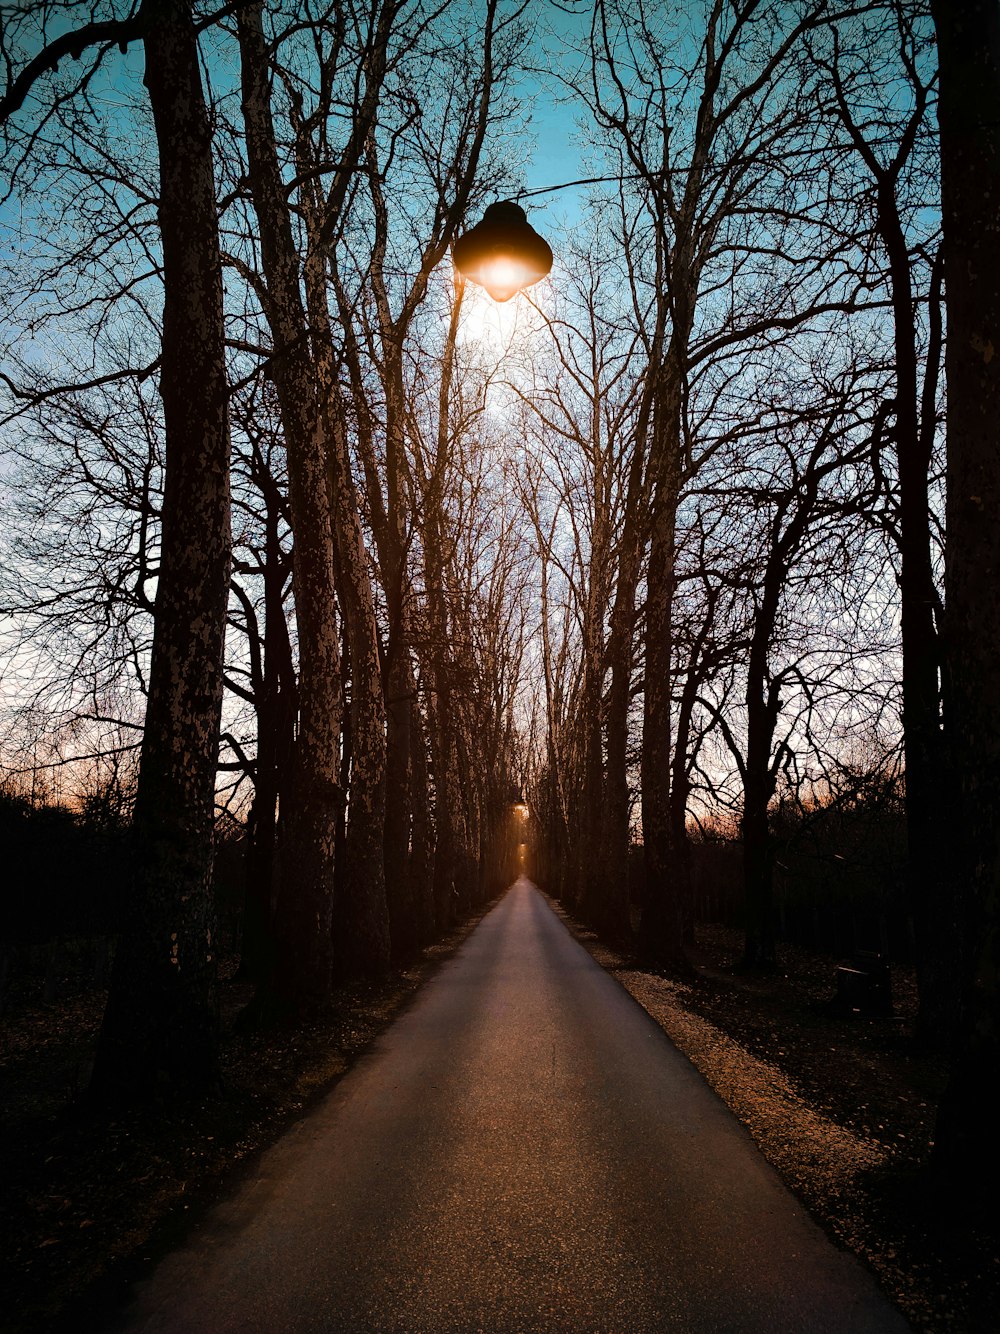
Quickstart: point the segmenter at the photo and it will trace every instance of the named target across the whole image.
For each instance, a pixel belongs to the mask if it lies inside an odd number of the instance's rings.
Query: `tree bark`
[[[613,936],[631,935],[629,882],[627,870],[630,846],[628,768],[628,720],[633,670],[633,637],[641,542],[637,521],[627,512],[622,540],[616,591],[608,640],[608,654],[610,673],[607,708],[605,789],[602,822],[602,846],[605,886],[600,927]]]
[[[773,911],[773,865],[768,810],[776,779],[772,767],[772,745],[779,712],[778,692],[769,679],[769,658],[781,594],[792,556],[805,527],[805,510],[799,510],[783,533],[783,521],[792,502],[790,497],[779,503],[771,525],[771,538],[754,618],[748,658],[745,700],[747,727],[746,755],[743,767],[743,805],[741,824],[745,914],[744,965],[754,968],[772,969],[776,962]]]
[[[223,655],[230,569],[228,389],[225,370],[221,267],[209,120],[204,100],[192,10],[186,0],[160,0],[145,36],[146,82],[153,113],[160,163],[159,220],[163,252],[164,300],[161,383],[166,439],[161,551],[147,707],[133,831],[134,882],[119,945],[93,1073],[92,1091],[104,1100],[142,1097],[160,1090],[203,1090],[217,1079],[218,1024],[212,874],[215,778],[223,685]]]
[[[888,255],[894,324],[896,391],[895,431],[900,491],[900,600],[908,892],[916,931],[920,1030],[936,1046],[945,1047],[954,1035],[958,1019],[958,921],[949,896],[941,893],[941,842],[937,825],[939,776],[942,762],[941,707],[938,673],[940,651],[935,620],[935,588],[932,568],[928,480],[934,421],[919,422],[918,360],[909,256],[892,186],[879,182],[877,223]]]
[[[642,814],[646,887],[639,931],[639,946],[645,958],[662,966],[687,971],[689,966],[684,948],[684,906],[673,880],[670,796],[672,673],[676,519],[681,479],[681,382],[682,334],[675,329],[662,375],[662,392],[655,407],[650,464],[652,471],[650,552],[647,578],[645,682],[641,769],[642,783]]]
[[[332,904],[337,811],[343,796],[339,781],[338,751],[341,721],[340,658],[334,602],[334,555],[325,439],[312,368],[299,277],[298,258],[275,146],[260,3],[241,8],[237,16],[242,58],[242,93],[250,185],[259,225],[261,253],[268,294],[266,311],[274,344],[272,368],[287,444],[290,516],[294,536],[293,585],[299,645],[299,724],[282,827],[283,840],[275,921],[275,966],[269,988],[270,1000],[289,1013],[309,1013],[328,1002],[332,980]]]
[[[607,747],[602,841],[606,884],[603,929],[613,935],[631,936],[631,907],[628,869],[631,840],[628,777],[628,727],[634,659],[633,638],[636,620],[636,598],[647,525],[646,441],[655,390],[655,375],[648,374],[642,396],[629,471],[614,600],[611,615],[607,648],[610,680],[607,707]],[[665,302],[660,302],[651,345],[656,351],[662,347]]]
[[[919,128],[927,112],[928,89],[910,68],[913,103],[894,155],[886,162],[883,147],[876,152],[852,113],[836,56],[829,68],[842,122],[875,184],[875,222],[886,253],[894,329],[895,443],[899,482],[900,601],[907,850],[906,883],[917,939],[917,964],[921,1032],[937,1046],[947,1045],[957,1022],[957,923],[947,898],[940,893],[942,847],[936,826],[937,780],[943,759],[941,735],[941,694],[938,678],[940,650],[935,619],[936,591],[932,567],[928,477],[936,425],[934,393],[939,342],[932,329],[922,396],[919,389],[919,356],[913,301],[911,256],[897,197],[897,185],[912,153]],[[906,45],[904,11],[898,3],[894,7],[904,50]],[[939,282],[932,273],[930,303],[939,300]]]
[[[603,876],[602,841],[602,811],[604,795],[604,755],[603,688],[606,668],[604,621],[609,598],[610,526],[609,506],[611,502],[602,445],[601,408],[596,369],[592,379],[594,397],[590,436],[587,443],[593,459],[592,523],[588,564],[587,592],[583,620],[583,678],[580,717],[583,744],[581,822],[579,843],[582,853],[581,904],[584,916],[597,926],[612,914],[605,912],[604,901],[610,889]]]
[[[459,274],[456,284],[442,362],[438,401],[438,416],[434,459],[423,492],[424,525],[422,537],[427,628],[427,659],[431,686],[429,715],[435,785],[436,843],[434,865],[434,895],[436,929],[446,931],[456,916],[461,879],[459,833],[462,821],[455,730],[458,721],[452,695],[455,665],[451,651],[452,627],[449,622],[446,586],[444,486],[451,466],[451,432],[449,419],[457,333],[465,285]]]
[[[946,368],[949,401],[946,533],[946,652],[949,686],[946,734],[949,762],[940,808],[948,812],[948,836],[954,874],[951,886],[963,911],[966,934],[962,973],[966,1001],[952,1074],[939,1111],[934,1160],[940,1178],[956,1195],[994,1211],[1000,1180],[1000,1144],[996,1132],[994,1079],[1000,1064],[1000,744],[1000,601],[1000,464],[997,452],[997,423],[1000,417],[1000,11],[993,0],[933,0],[932,9],[939,44],[943,227],[948,334]]]
[[[429,744],[428,729],[423,712],[418,707],[413,714],[417,734],[412,753],[413,758],[412,771],[414,806],[412,824],[411,881],[413,892],[415,930],[415,946],[420,949],[435,939],[435,851],[428,776],[428,762]]]
[[[311,340],[315,351],[315,378],[322,406],[339,589],[350,651],[351,679],[351,757],[345,869],[339,903],[335,901],[335,958],[340,975],[374,976],[387,970],[390,960],[390,928],[384,866],[384,845],[386,810],[386,722],[375,601],[350,458],[336,369],[326,283],[326,265],[318,245],[320,212],[315,195],[305,208],[309,251],[305,274]],[[311,165],[303,144],[302,166]]]
[[[630,846],[628,768],[628,717],[632,677],[632,634],[634,626],[635,584],[628,591],[629,605],[626,623],[619,628],[615,617],[626,617],[620,576],[608,647],[610,670],[607,709],[607,746],[604,799],[602,818],[602,851],[605,887],[602,903],[600,928],[613,937],[626,937],[631,933],[629,887],[627,870]]]
[[[258,984],[268,979],[273,965],[273,919],[276,878],[277,813],[280,796],[285,786],[294,743],[296,708],[295,676],[284,606],[284,592],[287,558],[279,541],[279,489],[261,459],[257,479],[265,501],[264,592],[264,622],[261,682],[255,691],[257,732],[254,797],[248,822],[247,879],[239,975]]]
[[[402,361],[402,333],[393,328],[385,355],[387,519],[380,551],[388,624],[384,685],[387,723],[387,771],[384,851],[385,879],[392,937],[404,954],[410,950],[415,936],[409,861],[411,810],[411,749],[413,742],[412,712],[415,699],[415,682],[411,657],[409,592],[410,586],[407,557],[404,422],[406,408]]]
[[[385,722],[374,599],[345,436],[340,422],[336,419],[335,388],[331,381],[329,405],[330,472],[342,599],[350,648],[351,670],[351,729],[352,747],[349,816],[346,841],[347,864],[342,902],[336,908],[338,972],[372,976],[388,968],[390,957],[390,930],[384,872],[386,749]]]
[[[771,750],[778,713],[775,689],[767,687],[766,644],[762,653],[752,643],[747,682],[747,749],[744,774],[744,789],[741,828],[745,913],[744,966],[771,970],[776,963],[773,903],[773,861],[768,813],[770,801],[774,792],[774,776],[771,763]]]
[[[704,619],[691,646],[678,705],[670,795],[672,861],[675,890],[684,906],[685,919],[682,926],[686,946],[694,945],[693,864],[691,844],[687,826],[688,806],[691,790],[690,765],[690,749],[692,724],[704,660],[705,644],[714,627],[716,599],[710,593]]]

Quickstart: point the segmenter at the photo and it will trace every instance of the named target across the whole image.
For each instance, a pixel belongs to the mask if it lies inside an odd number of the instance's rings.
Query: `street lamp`
[[[548,243],[528,224],[525,212],[517,203],[507,199],[487,207],[483,219],[456,242],[453,253],[455,266],[464,277],[483,287],[495,301],[501,304],[547,275],[552,267],[553,255]],[[556,192],[571,187],[612,181],[643,180],[648,182],[671,173],[665,172],[617,176],[584,178],[520,192],[518,197],[523,198]]]
[[[511,200],[491,204],[486,210],[483,219],[457,241],[454,248],[454,264],[464,277],[483,287],[497,303],[506,302],[518,292],[538,281],[550,271],[553,258],[551,249],[545,241],[528,223],[524,210]]]

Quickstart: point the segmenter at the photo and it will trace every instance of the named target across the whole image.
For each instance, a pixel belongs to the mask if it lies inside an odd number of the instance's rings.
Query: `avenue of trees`
[[[118,942],[92,1088],[103,1099],[209,1085],[216,1078],[218,933],[212,852],[223,828],[240,830],[245,873],[240,972],[257,984],[250,1021],[297,1020],[321,1010],[338,979],[375,975],[414,953],[512,879],[525,841],[539,882],[608,934],[631,937],[648,963],[683,973],[709,848],[727,838],[738,850],[746,967],[774,967],[781,923],[774,889],[793,873],[796,832],[823,824],[848,843],[862,814],[902,847],[873,878],[875,939],[894,895],[912,926],[924,1039],[959,1053],[938,1129],[941,1170],[997,1177],[982,1080],[997,1057],[996,593],[996,247],[1000,18],[988,0],[702,0],[698,5],[595,0],[539,38],[550,5],[513,0],[108,3],[61,8],[22,2],[4,13],[5,254],[2,283],[4,821],[25,829],[41,772],[81,820],[114,825],[125,884],[112,912]],[[569,99],[594,178],[574,224],[555,235],[553,278],[498,310],[452,269],[450,248],[491,201],[518,195],[529,97]]]

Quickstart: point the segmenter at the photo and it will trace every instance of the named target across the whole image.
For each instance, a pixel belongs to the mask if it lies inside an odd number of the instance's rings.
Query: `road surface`
[[[749,1136],[645,1012],[578,945],[528,880],[518,881],[373,1048],[318,1107],[263,1156],[251,1178],[141,1284],[114,1330],[260,1334],[502,1332],[598,1331],[631,1334],[668,1330],[741,1334],[900,1334],[908,1328],[855,1259],[833,1247],[758,1153]]]

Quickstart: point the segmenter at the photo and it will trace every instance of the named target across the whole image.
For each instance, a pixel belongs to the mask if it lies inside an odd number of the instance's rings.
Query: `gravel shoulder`
[[[839,1017],[830,1011],[836,961],[784,946],[779,970],[773,975],[746,974],[735,966],[742,945],[739,933],[716,926],[699,927],[693,957],[698,976],[691,984],[639,968],[632,956],[610,947],[550,898],[549,903],[576,937],[656,1021],[749,1130],[765,1156],[836,1242],[861,1257],[916,1330],[993,1334],[1000,1302],[1000,1250],[997,1236],[968,1226],[963,1218],[937,1207],[922,1184],[933,1135],[935,1106],[947,1076],[943,1061],[922,1051],[915,1039],[916,991],[912,969],[893,968],[894,1017],[877,1019]]]

